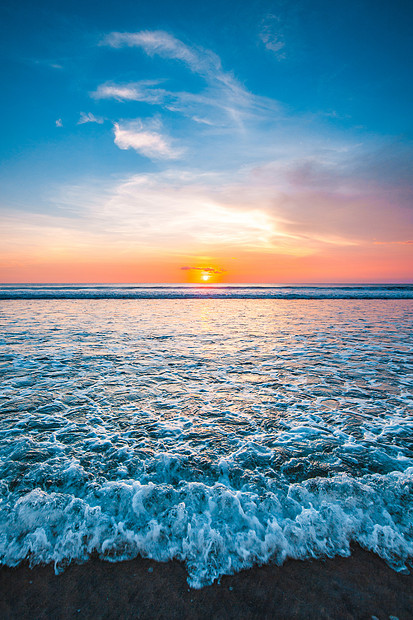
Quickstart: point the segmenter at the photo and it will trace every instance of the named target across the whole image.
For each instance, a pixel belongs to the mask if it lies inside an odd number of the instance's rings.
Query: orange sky
[[[0,269],[0,280],[6,283],[19,282],[77,282],[128,283],[132,282],[153,283],[159,282],[172,283],[288,283],[325,282],[410,282],[413,271],[412,244],[406,244],[372,244],[367,246],[358,246],[329,248],[303,256],[287,255],[275,252],[241,251],[231,257],[225,253],[206,255],[169,254],[162,256],[146,255],[142,253],[124,255],[112,252],[102,253],[92,258],[80,253],[61,252],[51,260],[47,253],[43,255],[39,252],[25,253],[23,257],[5,256]]]
[[[136,175],[101,188],[87,182],[82,186],[61,189],[54,198],[56,209],[51,213],[6,213],[2,223],[2,241],[0,249],[0,282],[76,282],[129,283],[234,282],[247,283],[364,282],[410,282],[413,274],[413,245],[410,228],[411,212],[402,195],[396,203],[397,193],[381,192],[374,186],[343,181],[335,188],[320,186],[317,190],[286,182],[285,172],[274,165],[254,168],[231,182],[217,174],[193,174],[178,178],[173,172]],[[202,280],[203,275],[210,275],[209,280]]]

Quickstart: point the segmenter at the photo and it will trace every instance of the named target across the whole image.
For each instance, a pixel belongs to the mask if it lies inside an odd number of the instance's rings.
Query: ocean
[[[141,556],[164,562],[175,558],[186,564],[189,585],[198,589],[221,577],[258,564],[283,563],[286,558],[306,559],[350,555],[353,542],[383,558],[395,571],[407,572],[413,561],[413,285],[248,286],[108,285],[1,285],[0,290],[1,351],[0,362],[0,562],[5,565],[53,563],[58,574],[72,562],[86,562],[91,556],[114,562]]]

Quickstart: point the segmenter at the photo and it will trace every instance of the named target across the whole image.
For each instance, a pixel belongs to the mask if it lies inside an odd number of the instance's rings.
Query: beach
[[[15,568],[0,568],[0,616],[5,620],[90,618],[191,619],[246,619],[271,618],[279,620],[298,619],[370,620],[374,616],[382,620],[392,617],[407,620],[413,618],[413,575],[397,574],[375,555],[357,548],[353,550],[351,557],[308,561],[289,560],[282,566],[267,565],[246,570],[234,575],[222,577],[221,582],[201,589],[189,589],[184,566],[178,562],[158,563],[143,558],[114,564],[91,559],[87,564],[70,566],[63,574],[56,576],[51,566],[30,568],[26,565]]]

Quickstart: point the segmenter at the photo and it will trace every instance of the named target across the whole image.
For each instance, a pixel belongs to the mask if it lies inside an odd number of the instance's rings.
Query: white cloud
[[[193,116],[192,119],[193,120],[197,123],[206,125],[210,126],[214,126],[214,123],[210,120],[207,118],[202,118],[197,116]]]
[[[13,215],[6,231],[14,229],[14,233],[5,235],[10,252],[17,243],[43,255],[45,248],[59,256],[62,251],[73,254],[73,249],[92,254],[115,251],[119,255],[139,252],[156,255],[165,252],[171,255],[210,256],[220,253],[254,252],[301,257],[338,248],[338,258],[351,248],[366,248],[386,243],[410,247],[408,234],[411,216],[395,190],[389,188],[387,194],[380,185],[375,186],[353,176],[366,153],[359,153],[357,160],[338,153],[333,166],[324,152],[317,158],[297,158],[293,156],[254,167],[244,167],[230,172],[199,172],[179,167],[156,173],[133,175],[120,181],[98,179],[76,186],[63,186],[50,197],[51,213],[24,217]],[[137,133],[155,133],[158,126],[154,123],[150,129],[139,124]],[[137,144],[138,149],[165,147],[149,140],[150,144]],[[126,145],[132,140],[124,135]]]
[[[123,181],[114,184],[108,183],[106,188],[98,185],[64,187],[52,199],[54,204],[59,204],[62,212],[75,211],[82,215],[80,220],[71,219],[86,233],[89,229],[91,234],[109,246],[118,246],[125,250],[139,246],[143,248],[171,249],[200,248],[226,247],[259,248],[265,251],[272,248],[274,237],[282,238],[282,234],[277,231],[276,218],[251,200],[239,205],[235,195],[229,202],[218,183],[223,183],[220,175],[187,174],[183,176],[181,171],[172,169],[165,173],[133,175]]]
[[[34,64],[59,70],[63,70],[63,66],[61,64],[45,59],[30,59],[25,62],[28,62],[29,64],[34,63]]]
[[[194,73],[203,73],[201,74],[219,71],[221,66],[219,57],[209,51],[198,51],[188,46],[168,33],[163,31],[142,31],[135,33],[124,33],[114,32],[110,34],[104,39],[103,43],[116,48],[127,46],[132,47],[140,47],[149,55],[160,55],[161,57],[184,61]]]
[[[280,113],[279,104],[263,97],[254,96],[246,91],[241,91],[237,94],[227,89],[220,83],[211,84],[200,93],[194,93],[182,91],[172,91],[159,87],[161,80],[153,80],[118,84],[111,82],[102,84],[90,95],[95,99],[115,99],[119,101],[134,101],[147,103],[160,106],[167,110],[180,113],[199,123],[216,127],[230,126],[243,127],[244,122],[251,120],[261,120],[265,118],[276,119]]]
[[[335,187],[322,178],[313,186],[302,185],[291,173],[302,166],[302,162],[292,161],[261,168],[239,170],[231,179],[227,174],[218,173],[202,174],[174,169],[159,173],[133,175],[119,183],[109,183],[106,188],[96,186],[64,187],[60,196],[53,197],[53,203],[62,206],[62,212],[75,209],[84,219],[84,228],[120,247],[134,247],[137,243],[143,247],[181,249],[209,252],[208,248],[228,248],[270,252],[299,256],[309,255],[326,246],[351,246],[374,240],[405,239],[400,223],[392,222],[393,215],[386,201],[360,187]],[[377,214],[377,222],[371,223],[372,210]]]
[[[259,36],[267,49],[275,53],[278,59],[280,60],[284,59],[286,55],[284,50],[285,44],[283,33],[281,31],[280,21],[279,17],[273,15],[269,15],[263,20],[261,29]]]
[[[96,117],[94,114],[90,113],[87,114],[81,111],[80,118],[77,124],[81,124],[92,123],[102,124],[104,122],[102,118],[100,117]]]
[[[171,111],[178,112],[190,117],[197,122],[201,122],[196,114],[203,110],[205,114],[211,114],[212,109],[217,109],[228,111],[228,105],[219,98],[219,96],[196,94],[185,92],[172,92],[165,89],[152,87],[160,82],[152,81],[143,81],[126,84],[117,84],[109,83],[100,85],[92,95],[96,99],[115,99],[119,101],[133,101],[149,103],[155,105],[160,105]],[[220,124],[208,118],[203,118],[205,124],[213,125]]]
[[[116,99],[119,101],[136,101],[152,103],[154,104],[163,102],[168,92],[162,89],[152,88],[160,82],[158,81],[142,81],[121,85],[123,84],[118,84],[108,83],[100,85],[94,93],[92,93],[92,97],[96,99]]]
[[[114,123],[115,143],[121,150],[126,150],[131,148],[145,156],[152,159],[178,159],[182,154],[182,149],[178,149],[172,146],[169,138],[152,129],[153,125],[146,126],[139,120],[120,125],[119,123]]]
[[[279,35],[272,33],[261,33],[261,38],[264,43],[266,48],[270,50],[275,52],[279,52],[286,45]],[[285,57],[285,53],[281,54],[277,54],[278,58]]]
[[[192,72],[201,75],[211,84],[217,85],[240,100],[251,97],[250,93],[237,81],[231,73],[223,71],[220,58],[214,52],[201,48],[191,47],[164,31],[142,31],[135,33],[125,33],[113,32],[106,36],[102,43],[115,48],[127,47],[141,47],[149,56],[157,55],[166,58],[184,62]]]
[[[190,47],[167,32],[161,31],[142,31],[137,33],[123,32],[114,32],[106,36],[102,43],[114,48],[131,47],[138,47],[151,56],[157,55],[163,58],[179,61],[185,64],[189,70],[203,78],[206,84],[201,92],[187,92],[171,91],[159,86],[163,80],[140,81],[123,84],[108,82],[99,86],[91,96],[97,99],[116,99],[120,101],[138,101],[160,106],[167,110],[181,114],[191,119],[199,125],[209,126],[215,129],[235,129],[244,134],[247,123],[259,123],[265,120],[273,121],[280,115],[280,107],[277,102],[268,98],[254,95],[235,79],[232,73],[223,71],[220,58],[213,52],[194,46]]]
[[[62,119],[58,118],[55,122],[56,127],[63,127]]]

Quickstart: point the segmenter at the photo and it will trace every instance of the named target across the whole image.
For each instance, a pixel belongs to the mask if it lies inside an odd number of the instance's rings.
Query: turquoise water
[[[72,561],[86,561],[92,554],[113,562],[143,555],[163,562],[174,557],[187,563],[189,584],[200,588],[223,575],[260,563],[283,562],[286,557],[306,558],[349,554],[352,540],[380,555],[396,570],[406,570],[413,555],[413,527],[412,302],[407,299],[93,299],[79,293],[77,299],[20,299],[1,302],[0,415],[0,562],[13,566],[26,559],[34,564],[53,562],[58,573]]]

